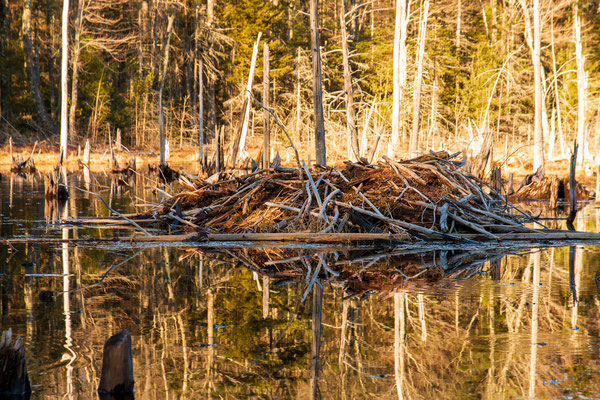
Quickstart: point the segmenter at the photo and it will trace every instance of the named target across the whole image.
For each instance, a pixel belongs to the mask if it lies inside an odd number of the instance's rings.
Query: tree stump
[[[12,340],[12,329],[2,332],[2,337],[0,341],[0,398],[6,398],[6,396],[13,396],[10,398],[30,398],[31,390],[26,367],[26,350],[21,336],[16,336],[14,343]]]
[[[101,377],[98,392],[102,394],[108,394],[119,395],[133,393],[134,387],[133,362],[132,353],[131,336],[128,330],[124,330],[111,337],[106,341],[103,351],[103,359]]]

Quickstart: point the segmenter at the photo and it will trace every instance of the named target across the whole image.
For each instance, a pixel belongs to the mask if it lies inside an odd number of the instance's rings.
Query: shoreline
[[[141,171],[147,169],[149,165],[158,166],[159,162],[159,152],[155,150],[136,149],[130,152],[114,150],[118,165],[124,168],[131,156],[135,157],[137,169]],[[190,173],[198,174],[198,154],[196,149],[189,150],[177,149],[171,151],[168,163],[172,169],[185,169]],[[44,174],[51,172],[59,159],[59,152],[57,148],[45,146],[41,147],[37,146],[33,157],[37,172]],[[90,150],[90,172],[111,172],[109,148],[101,149]],[[578,167],[576,173],[578,181],[592,189],[595,189],[598,166],[590,168]],[[569,159],[560,159],[552,162],[547,162],[546,171],[547,175],[568,176],[569,166]],[[516,165],[506,165],[503,169],[503,180],[507,180],[510,173],[514,173],[515,185],[530,171],[517,160]],[[9,146],[0,147],[0,174],[10,174],[11,164]],[[81,167],[76,150],[71,150],[64,164],[69,172],[78,171]],[[33,149],[33,145],[13,146],[13,155],[20,155],[25,159],[29,158]],[[288,167],[296,167],[293,161]],[[587,173],[591,171],[591,176]]]

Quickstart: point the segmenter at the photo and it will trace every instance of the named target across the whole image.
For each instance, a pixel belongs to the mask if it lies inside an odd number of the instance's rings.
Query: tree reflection
[[[41,247],[39,272],[62,275],[58,278],[14,278],[11,286],[1,277],[7,299],[4,320],[22,318],[22,329],[28,338],[28,348],[38,369],[30,376],[40,394],[57,393],[70,397],[95,396],[103,342],[113,333],[125,327],[132,332],[136,386],[139,399],[183,398],[361,398],[368,397],[410,399],[482,397],[554,397],[571,388],[558,384],[543,384],[567,374],[580,385],[582,395],[599,383],[597,376],[587,374],[586,367],[598,372],[585,348],[599,344],[595,335],[600,304],[588,296],[599,255],[576,248],[543,249],[502,258],[490,248],[487,252],[448,250],[427,253],[390,251],[273,249],[217,250],[179,249],[164,247],[138,250],[88,247],[72,248],[65,243],[61,248]],[[56,307],[40,304],[35,297],[42,288],[66,293]],[[17,295],[17,288],[25,286],[25,294]],[[561,340],[570,340],[572,346],[561,346]],[[24,260],[24,253],[10,263]],[[110,270],[100,285],[95,284]],[[71,235],[65,227],[63,238]]]

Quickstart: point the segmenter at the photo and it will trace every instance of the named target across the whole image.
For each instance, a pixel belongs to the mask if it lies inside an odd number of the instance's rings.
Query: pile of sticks
[[[302,170],[281,167],[277,165],[240,176],[221,174],[202,180],[182,174],[178,180],[187,190],[173,196],[160,207],[130,218],[138,224],[153,224],[169,230],[195,231],[204,234],[240,234],[249,241],[269,234],[269,240],[285,239],[285,235],[317,234],[326,236],[328,242],[337,235],[350,239],[355,235],[372,235],[403,240],[417,239],[460,242],[512,240],[522,234],[534,234],[535,230],[525,227],[522,222],[533,218],[513,207],[498,193],[488,188],[478,179],[460,171],[461,164],[446,152],[439,152],[404,161],[387,160],[379,165],[347,162],[344,169],[316,167],[311,170],[303,163]]]
[[[10,171],[15,173],[22,174],[32,174],[36,172],[36,169],[33,157],[37,144],[36,141],[30,155],[26,160],[21,154],[13,155],[12,140],[12,136],[9,139],[9,149],[11,163],[11,167]]]

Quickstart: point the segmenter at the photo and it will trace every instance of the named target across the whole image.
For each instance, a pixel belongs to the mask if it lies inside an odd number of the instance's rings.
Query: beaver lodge
[[[479,179],[462,171],[462,162],[453,160],[459,153],[451,155],[444,151],[396,162],[387,158],[379,165],[347,162],[344,169],[316,166],[310,170],[303,161],[302,168],[283,168],[276,162],[269,168],[238,175],[231,172],[215,174],[206,179],[194,178],[183,172],[178,180],[186,190],[172,196],[160,206],[138,215],[99,220],[79,220],[75,223],[111,223],[132,225],[150,236],[149,228],[159,228],[170,236],[144,238],[137,235],[134,240],[154,240],[239,241],[357,242],[401,242],[430,241],[454,243],[470,243],[507,241],[586,240],[600,238],[597,234],[548,229],[529,215],[508,202],[506,198]],[[533,228],[524,225],[533,222]]]

